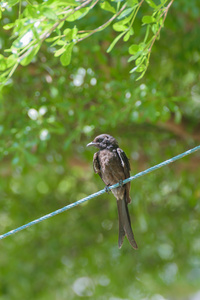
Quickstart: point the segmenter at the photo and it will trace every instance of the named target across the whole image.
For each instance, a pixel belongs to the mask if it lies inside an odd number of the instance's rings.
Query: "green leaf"
[[[140,66],[138,66],[134,67],[133,69],[131,69],[130,73],[131,73],[135,72],[138,68]]]
[[[77,37],[78,29],[76,26],[72,29],[72,39],[75,39]]]
[[[40,41],[40,37],[36,28],[33,26],[32,29],[33,34],[39,44]]]
[[[147,24],[155,22],[156,20],[154,17],[150,16],[143,16],[142,20],[143,24]]]
[[[133,18],[133,14],[129,14],[131,15],[127,16],[123,19],[115,23],[122,25],[125,25],[126,24]]]
[[[61,40],[59,40],[55,43],[60,46],[62,46],[66,45],[66,42],[60,39]]]
[[[128,62],[130,62],[134,60],[138,57],[139,57],[139,56],[142,52],[143,51],[138,51],[135,55],[131,56],[128,60]]]
[[[84,17],[86,15],[88,15],[86,14],[90,11],[90,7],[88,7],[80,9],[81,15],[78,19],[80,19]]]
[[[54,56],[57,57],[64,53],[66,49],[66,47],[63,47],[61,48],[54,53]]]
[[[60,36],[55,36],[57,37],[48,38],[44,41],[48,42],[52,42],[60,38]]]
[[[7,67],[6,58],[2,55],[0,53],[0,71],[3,71],[7,69]]]
[[[129,40],[130,36],[132,36],[134,33],[133,28],[130,28],[130,29],[125,35],[123,39],[125,42]]]
[[[137,61],[135,62],[136,66],[140,66],[142,63],[144,59],[145,58],[141,56],[135,60]]]
[[[153,24],[151,27],[153,33],[156,34],[158,30],[159,26],[157,24]]]
[[[51,45],[50,47],[54,47],[54,46],[59,44],[59,41],[62,39],[58,38],[60,39],[55,40]],[[66,43],[65,42],[65,44],[66,44]]]
[[[107,54],[108,53],[112,50],[115,45],[126,32],[123,32],[115,38],[107,50]]]
[[[67,21],[72,22],[78,19],[80,19],[84,16],[86,15],[89,10],[89,8],[83,8],[75,12],[67,18]]]
[[[130,62],[136,59],[140,56],[143,57],[141,56],[146,56],[148,52],[148,49],[144,50],[145,46],[145,45],[144,43],[140,43],[138,46],[138,49],[136,53],[135,51],[135,54],[128,59],[128,62]],[[134,46],[132,49],[133,53],[134,51]]]
[[[133,16],[130,16],[122,20],[115,23],[116,24],[120,25],[124,25],[128,23],[132,17]]]
[[[138,4],[138,0],[128,0],[127,2],[127,6],[131,6],[129,7],[135,6],[135,4]]]
[[[79,11],[81,10],[75,12],[67,18],[67,21],[72,22],[76,20],[80,17],[81,17],[82,13]]]
[[[10,23],[5,25],[4,24],[3,29],[8,30],[15,26],[15,23]]]
[[[137,81],[141,79],[144,75],[146,71],[146,67],[145,69],[142,73],[136,80]]]
[[[146,0],[147,4],[152,7],[155,8],[157,8],[157,5],[152,1],[154,0]]]
[[[8,3],[9,6],[13,6],[17,4],[19,1],[20,0],[9,0]]]
[[[129,8],[125,10],[121,13],[117,19],[121,19],[127,16],[132,12],[135,7],[136,6]]]
[[[145,69],[145,65],[144,64],[140,64],[136,70],[136,72],[141,72]]]
[[[61,22],[60,23],[57,28],[58,29],[62,28],[62,26],[66,23],[63,21]]]
[[[66,66],[70,64],[72,51],[74,44],[75,43],[70,43],[66,48],[66,50],[62,55],[60,58],[61,64],[64,66]]]
[[[129,54],[133,55],[133,54],[137,53],[139,49],[139,45],[135,44],[134,44],[130,46],[128,50]]]
[[[144,37],[144,42],[145,44],[147,40],[149,35],[150,27],[152,25],[147,25],[146,30],[145,39]]]
[[[59,1],[59,3],[57,4],[67,6],[68,5],[72,6],[76,6],[79,4],[74,0],[68,0],[64,1]]]
[[[142,65],[139,65],[133,68],[130,72],[130,73],[137,72],[141,72],[145,69],[145,65],[144,64],[140,64]]]
[[[101,9],[114,13],[116,13],[116,11],[114,7],[110,5],[110,3],[106,1],[104,1],[104,2],[100,4]]]
[[[27,56],[22,60],[20,62],[21,65],[24,66],[28,65],[32,60],[39,50],[40,49],[40,45],[36,46],[38,47],[33,48]]]
[[[57,20],[57,16],[51,8],[45,7],[44,7],[41,12],[41,13],[49,19],[56,20]]]
[[[68,28],[64,30],[63,34],[65,35],[65,40],[69,42],[72,40],[77,38],[77,34],[78,30],[76,27],[76,26],[72,29]]]
[[[118,32],[124,31],[128,29],[128,27],[124,25],[118,24],[120,23],[116,23],[113,25],[113,29]]]
[[[36,18],[37,16],[37,8],[33,5],[27,5],[27,6],[24,12],[26,17],[30,18],[30,15],[32,18]]]
[[[130,36],[130,29],[125,35],[123,39],[124,42],[125,40],[125,42],[129,40]]]
[[[70,28],[66,28],[68,29],[65,29],[63,33],[65,36],[65,37],[69,37],[68,36],[71,32],[72,29]]]
[[[12,45],[10,49],[5,49],[4,52],[6,53],[13,52],[13,48]]]
[[[14,65],[17,61],[17,57],[18,58],[16,55],[12,54],[7,58],[7,67],[9,68]]]

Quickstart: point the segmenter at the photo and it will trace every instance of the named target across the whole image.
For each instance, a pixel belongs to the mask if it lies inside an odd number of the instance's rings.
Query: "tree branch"
[[[160,33],[161,29],[162,28],[166,18],[168,11],[172,4],[174,0],[171,0],[167,7],[165,8],[163,13],[160,17],[160,18],[164,15],[163,21],[158,30],[152,41],[150,46],[148,50],[150,52],[151,52],[153,45],[155,42],[157,38]]]
[[[119,11],[119,12],[112,16],[107,22],[102,25],[101,25],[95,29],[90,33],[88,35],[77,40],[76,42],[79,42],[87,38],[95,33],[100,31],[102,30],[110,23],[121,14],[121,12],[125,9],[127,5],[125,3],[120,10]]]
[[[89,4],[93,0],[87,0],[84,2],[79,6],[72,10],[72,8],[69,13],[64,17],[55,23],[50,30],[44,33],[40,36],[40,43],[43,43],[44,40],[49,37],[54,30],[59,26],[61,22],[65,21],[68,17],[72,15],[77,11]],[[20,56],[18,60],[19,62],[25,58],[33,49],[34,48],[38,46],[38,43],[37,43],[26,51],[22,56]],[[91,6],[93,7],[99,0],[98,0]]]

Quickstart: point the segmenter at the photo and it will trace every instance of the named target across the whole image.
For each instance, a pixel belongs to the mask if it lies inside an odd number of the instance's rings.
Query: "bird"
[[[106,188],[116,183],[120,183],[120,186],[116,188],[111,190],[115,197],[117,201],[119,223],[118,247],[121,248],[123,243],[124,237],[126,236],[130,244],[134,249],[138,248],[137,244],[135,240],[131,225],[131,221],[128,209],[128,204],[132,201],[129,194],[130,190],[130,182],[123,185],[122,181],[129,177],[130,177],[130,165],[129,160],[123,150],[119,148],[117,140],[112,136],[108,134],[102,134],[95,137],[93,141],[88,144],[87,143],[87,147],[94,146],[100,150],[94,154],[93,160],[93,164],[94,172],[98,174],[106,185]]]

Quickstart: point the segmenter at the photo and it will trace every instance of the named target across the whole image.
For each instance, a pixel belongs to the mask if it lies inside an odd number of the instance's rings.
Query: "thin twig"
[[[96,28],[97,29],[92,30],[92,32],[88,34],[88,35],[77,40],[76,43],[81,41],[87,38],[97,32],[102,30],[118,16],[120,15],[122,11],[126,8],[126,4],[124,4],[120,10],[119,11],[119,12],[114,15],[105,23]]]
[[[93,4],[94,5],[91,5],[90,9],[92,9],[99,1],[100,0],[96,0]]]
[[[130,28],[132,26],[136,16],[141,6],[144,1],[145,0],[141,0],[140,3],[139,3],[135,13],[135,15],[131,21]]]
[[[88,0],[84,2],[79,6],[75,8],[75,9],[66,16],[54,24],[52,28],[48,31],[50,32],[47,32],[40,37],[42,37],[41,42],[43,42],[56,28],[61,22],[65,21],[68,17],[72,15],[77,11],[84,7],[91,2],[92,2],[92,0]]]
[[[162,28],[166,18],[168,11],[174,0],[171,0],[167,7],[165,8],[163,14],[159,17],[162,17],[164,15],[162,24],[160,26],[156,34],[153,39],[151,44],[148,50],[150,53],[151,51],[151,50],[155,41],[157,38],[161,30],[161,28]]]

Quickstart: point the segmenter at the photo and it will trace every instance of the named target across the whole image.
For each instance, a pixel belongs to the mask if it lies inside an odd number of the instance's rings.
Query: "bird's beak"
[[[96,143],[92,142],[91,141],[88,145],[87,143],[87,147],[94,146],[96,146]]]

